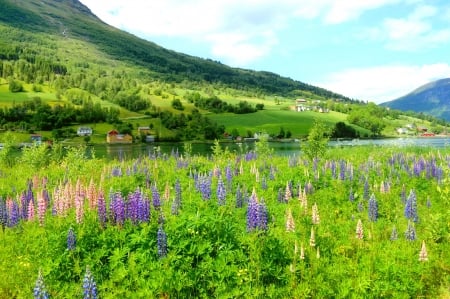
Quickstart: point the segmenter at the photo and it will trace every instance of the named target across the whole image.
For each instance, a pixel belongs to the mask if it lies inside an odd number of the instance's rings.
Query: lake
[[[95,152],[96,157],[114,159],[128,159],[153,154],[158,151],[164,154],[170,154],[173,152],[177,152],[181,154],[184,152],[184,143],[164,142],[154,142],[156,143],[124,145],[96,145],[91,147]],[[361,139],[333,141],[329,141],[329,147],[373,146],[416,146],[442,148],[450,146],[450,137],[435,137],[431,138],[401,138],[379,139]],[[275,154],[288,156],[289,155],[298,154],[300,151],[301,142],[269,142],[269,146],[274,150]],[[243,153],[254,149],[255,142],[247,142],[239,143],[227,142],[220,145],[225,148],[232,152]],[[212,143],[192,143],[192,154],[197,155],[208,155],[212,153]]]

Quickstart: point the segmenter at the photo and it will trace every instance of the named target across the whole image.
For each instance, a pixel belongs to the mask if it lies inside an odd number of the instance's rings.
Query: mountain
[[[431,82],[418,88],[410,93],[395,100],[383,103],[380,105],[404,111],[410,110],[427,114],[450,121],[450,78],[446,78]]]
[[[32,52],[39,52],[39,47],[48,42],[41,39],[36,40],[34,33],[39,35],[46,34],[52,40],[58,39],[62,37],[87,43],[112,60],[143,68],[153,78],[173,82],[191,81],[223,84],[231,88],[260,90],[266,93],[295,96],[305,91],[328,98],[334,98],[349,99],[341,95],[301,82],[286,78],[270,72],[254,71],[230,67],[215,61],[195,57],[169,50],[108,25],[95,16],[89,9],[77,0],[0,0],[0,25],[4,25],[0,30],[2,37],[0,44],[0,59],[7,57],[8,53],[15,51],[10,46],[23,47],[23,43],[17,44],[18,40],[27,40],[27,46],[32,48]],[[59,61],[64,61],[65,57],[58,56]],[[11,34],[12,29],[19,30]],[[76,55],[70,59],[77,60]]]

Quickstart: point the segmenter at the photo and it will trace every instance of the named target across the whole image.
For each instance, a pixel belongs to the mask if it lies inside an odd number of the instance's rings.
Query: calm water
[[[164,154],[170,154],[176,151],[181,154],[184,152],[184,143],[151,143],[149,144],[117,145],[96,145],[92,147],[97,157],[113,159],[126,159],[135,158],[140,156],[151,155],[158,151]],[[433,147],[439,148],[450,147],[450,138],[396,138],[392,139],[359,140],[333,141],[329,141],[329,147],[365,146],[412,146],[410,145]],[[277,155],[292,155],[300,152],[301,142],[270,142],[269,145]],[[230,152],[244,153],[253,149],[255,144],[251,142],[245,142],[243,143],[222,143],[222,148],[228,148]],[[214,145],[211,143],[192,143],[192,154],[197,155],[210,155],[212,152],[211,147]]]

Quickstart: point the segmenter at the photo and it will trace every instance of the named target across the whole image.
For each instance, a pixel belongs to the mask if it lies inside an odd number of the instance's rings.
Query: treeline
[[[18,129],[31,131],[38,130],[50,130],[59,129],[63,127],[72,125],[75,123],[98,123],[102,122],[115,123],[120,122],[119,118],[119,110],[112,108],[102,108],[100,104],[89,101],[84,102],[79,109],[71,105],[59,105],[51,106],[43,102],[37,97],[32,100],[0,109],[0,126],[5,129],[10,129],[14,130]]]
[[[225,132],[225,128],[223,125],[219,125],[207,117],[202,115],[197,109],[193,109],[192,113],[185,115],[184,113],[174,114],[168,111],[164,111],[151,116],[156,117],[160,117],[162,124],[167,128],[176,132],[175,140],[190,140],[201,139],[212,140],[221,138]]]
[[[193,103],[195,107],[210,111],[214,113],[220,113],[229,112],[238,114],[242,114],[253,113],[264,108],[264,104],[258,104],[253,106],[246,101],[241,101],[237,104],[234,105],[221,100],[217,96],[203,97],[197,92],[193,92],[195,93],[190,93],[185,96],[187,100],[191,103]]]

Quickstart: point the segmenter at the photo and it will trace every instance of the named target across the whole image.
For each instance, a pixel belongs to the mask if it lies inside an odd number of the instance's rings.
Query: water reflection
[[[175,143],[166,142],[162,143],[141,144],[125,145],[96,145],[92,147],[96,157],[121,160],[134,158],[142,156],[152,156],[162,154],[184,154],[184,143]],[[362,139],[329,141],[329,147],[367,146],[426,146],[439,148],[450,147],[450,138],[393,138],[391,139]],[[269,145],[277,155],[289,155],[298,154],[301,149],[301,142],[270,142]],[[254,149],[255,143],[251,142],[235,143],[221,143],[222,148],[235,153],[245,153]],[[207,156],[212,154],[212,143],[191,143],[192,155],[202,155]]]

